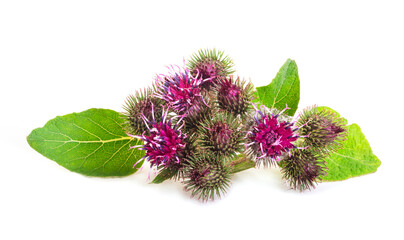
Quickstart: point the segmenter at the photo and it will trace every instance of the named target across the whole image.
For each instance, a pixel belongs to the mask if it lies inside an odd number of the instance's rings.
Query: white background
[[[0,239],[319,239],[403,239],[402,225],[403,221],[403,102],[404,8],[399,1],[319,1],[239,2],[203,1],[199,2],[183,1],[69,1],[10,1],[0,2],[0,102],[1,106],[0,131],[1,164],[0,171]],[[339,182],[320,184],[315,190],[302,193],[289,190],[284,186],[278,169],[252,169],[236,175],[228,195],[212,203],[204,204],[189,198],[179,182],[168,182],[158,185],[147,184],[148,169],[125,178],[91,178],[72,173],[31,149],[25,139],[30,132],[56,116],[98,107],[120,111],[125,98],[136,90],[151,84],[154,75],[165,70],[167,64],[180,64],[196,50],[207,47],[222,49],[233,58],[239,75],[251,79],[256,86],[267,85],[288,57],[297,61],[301,83],[301,98],[299,109],[313,104],[326,105],[338,111],[352,123],[358,123],[382,163],[376,173]]]

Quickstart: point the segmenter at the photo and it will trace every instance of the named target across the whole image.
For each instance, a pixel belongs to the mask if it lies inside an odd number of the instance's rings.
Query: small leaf
[[[344,141],[342,148],[335,152],[325,159],[327,168],[328,168],[327,175],[322,177],[323,180],[328,181],[335,181],[344,180],[349,178],[375,172],[382,162],[374,155],[369,144],[360,128],[357,124],[352,124],[347,127],[348,133],[347,140]]]
[[[275,108],[279,110],[283,110],[286,106],[286,105],[291,109],[287,111],[287,115],[293,116],[297,109],[300,98],[300,83],[298,73],[298,69],[294,60],[288,59],[284,65],[280,69],[276,76],[269,85],[256,88],[259,102],[270,108]]]
[[[29,145],[34,149],[46,157],[56,162],[71,171],[90,176],[125,176],[134,173],[142,165],[143,161],[137,164],[134,169],[133,166],[144,154],[144,152],[136,149],[129,149],[130,146],[141,144],[140,140],[136,140],[126,135],[122,127],[124,121],[116,111],[105,109],[90,109],[79,113],[74,113],[57,117],[47,122],[44,127],[33,130],[27,138]]]
[[[166,169],[161,170],[153,180],[151,183],[158,184],[164,182],[166,180],[170,179],[174,177],[178,171],[179,170],[174,169],[170,169],[164,168]]]

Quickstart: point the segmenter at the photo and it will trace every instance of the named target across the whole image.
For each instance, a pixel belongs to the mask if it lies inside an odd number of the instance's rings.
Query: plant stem
[[[233,174],[239,172],[252,168],[253,168],[257,165],[256,164],[255,162],[250,160],[248,157],[243,154],[241,154],[235,158],[230,164],[233,168],[232,172]]]

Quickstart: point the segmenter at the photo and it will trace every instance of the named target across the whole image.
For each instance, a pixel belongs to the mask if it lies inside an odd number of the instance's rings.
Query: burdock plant
[[[283,177],[291,188],[302,191],[308,189],[315,188],[316,184],[321,180],[321,176],[326,176],[327,170],[325,158],[341,146],[346,137],[346,121],[329,110],[325,108],[320,108],[313,106],[303,110],[296,123],[298,132],[304,137],[299,144],[304,147],[292,150],[290,154],[284,158],[280,164]]]
[[[233,74],[233,61],[221,51],[214,50],[201,50],[194,54],[184,67],[170,65],[168,74],[159,74],[156,78],[157,91],[146,91],[137,101],[142,108],[137,115],[132,114],[138,117],[137,125],[141,125],[140,118],[146,124],[147,132],[137,137],[146,143],[139,148],[146,151],[144,158],[149,161],[152,167],[156,167],[159,173],[157,183],[169,178],[184,182],[186,191],[191,191],[193,196],[203,201],[212,200],[217,196],[221,196],[228,190],[232,171],[238,172],[256,166],[272,167],[280,166],[283,178],[292,189],[301,191],[314,188],[325,174],[327,169],[324,158],[340,147],[346,135],[345,121],[328,109],[313,107],[307,108],[295,118],[286,114],[289,109],[287,105],[278,110],[275,104],[285,98],[277,93],[272,106],[268,107],[263,104],[262,98],[251,83]],[[158,116],[162,120],[156,120],[153,110],[145,110],[152,105],[156,109],[167,105],[172,113],[166,108],[163,114]],[[130,127],[131,121],[135,123],[136,117],[132,117],[127,123]],[[274,94],[270,90],[267,95]],[[173,122],[169,119],[171,115]]]
[[[373,154],[359,127],[354,124],[346,126],[346,121],[335,112],[326,108],[311,107],[294,117],[300,97],[300,83],[296,63],[289,58],[269,85],[255,88],[252,84],[235,74],[233,61],[221,51],[205,49],[197,52],[182,66],[170,65],[168,73],[156,75],[155,82],[151,87],[137,92],[127,98],[123,115],[108,109],[95,108],[79,113],[70,114],[52,119],[42,128],[35,129],[27,139],[29,144],[40,153],[72,171],[91,176],[126,176],[137,171],[144,162],[148,162],[157,175],[151,182],[160,183],[169,179],[181,182],[192,196],[203,201],[212,200],[225,194],[231,185],[232,174],[257,166],[272,167],[279,166],[284,179],[292,189],[302,191],[314,188],[320,181],[329,177],[333,180],[340,180],[376,171],[381,162]],[[332,158],[333,164],[327,161]]]

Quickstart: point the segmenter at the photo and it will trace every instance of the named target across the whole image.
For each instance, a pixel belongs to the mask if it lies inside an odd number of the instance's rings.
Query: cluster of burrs
[[[291,188],[301,191],[314,188],[326,173],[325,157],[340,146],[345,137],[345,123],[341,118],[325,108],[311,107],[306,109],[294,119],[285,113],[289,107],[280,110],[263,106],[255,97],[255,89],[251,82],[234,75],[234,65],[232,60],[221,51],[207,49],[198,51],[182,66],[168,66],[168,73],[157,75],[151,87],[140,91],[128,97],[125,106],[126,130],[128,135],[141,140],[144,144],[131,147],[145,151],[145,156],[137,162],[146,161],[150,163],[151,170],[155,175],[180,181],[185,185],[184,189],[191,192],[191,196],[206,201],[222,196],[230,186],[232,174],[255,166],[280,166],[283,177]]]

